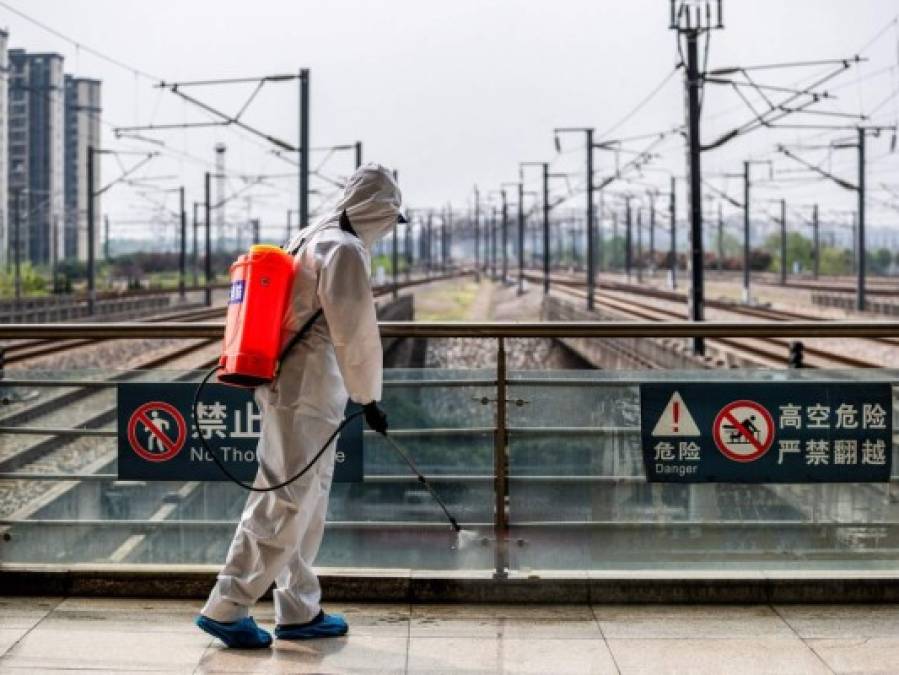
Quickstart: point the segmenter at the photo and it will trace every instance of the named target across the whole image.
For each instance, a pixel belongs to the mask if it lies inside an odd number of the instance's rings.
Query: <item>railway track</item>
[[[607,295],[599,296],[605,306],[616,299],[625,305],[631,304],[630,309],[620,305],[620,310],[648,320],[684,319],[684,313],[653,307],[648,309],[661,313],[657,318],[650,315],[642,316],[636,312],[647,309],[646,305],[640,304],[621,296],[610,296],[608,292],[624,295],[637,295],[683,305],[687,304],[687,295],[673,291],[612,281],[605,281],[598,284],[599,292],[606,291]],[[706,300],[705,304],[707,308],[729,312],[742,317],[750,317],[770,321],[800,320],[805,321],[825,320],[813,314],[762,307],[756,307],[718,300]],[[829,361],[841,367],[873,368],[882,367],[882,363],[804,345],[804,354],[824,362]],[[780,347],[783,351],[778,357],[762,347],[749,349],[750,341],[746,339],[717,338],[716,342],[735,348],[739,345],[758,356],[775,356],[775,361],[782,364],[786,362],[785,350],[789,349],[789,341],[774,338],[752,341],[757,345],[764,343]],[[585,284],[582,280],[556,274],[551,279],[555,288],[580,289],[582,298],[586,298]],[[887,337],[857,338],[862,342],[899,347],[899,340]],[[533,281],[542,281],[542,276],[526,272],[525,277]]]
[[[708,338],[707,343],[725,348],[729,351],[747,355],[768,366],[783,366],[788,365],[790,342],[779,338]],[[603,308],[610,309],[629,317],[652,321],[682,320],[683,316],[682,312],[649,306],[638,301],[623,298],[597,294],[596,298]],[[882,365],[872,361],[813,347],[805,346],[804,351],[807,367],[816,368],[878,368]],[[583,289],[567,287],[560,283],[556,290],[577,298],[586,300],[587,294]]]
[[[25,362],[32,359],[94,345],[107,341],[103,339],[54,340],[38,339],[10,342],[0,346],[0,367]],[[209,308],[205,307],[187,311],[159,314],[137,320],[143,322],[168,321],[199,321],[224,317],[225,306]],[[398,289],[403,290],[411,287],[448,279],[466,274],[466,271],[455,271],[446,274],[411,278],[398,283]],[[386,284],[373,287],[374,297],[383,297],[393,291],[393,284]],[[215,287],[227,288],[227,285],[219,285]]]
[[[61,341],[41,339],[17,341],[0,346],[3,355],[2,362],[4,366],[48,355],[83,347],[95,345],[106,341],[101,339],[86,339]],[[224,307],[212,307],[180,312],[161,314],[138,319],[142,322],[167,321],[182,321],[205,320],[221,317],[224,311]]]
[[[71,461],[72,450],[87,442],[98,448],[103,445],[97,441],[108,434],[105,428],[115,420],[116,413],[114,388],[105,386],[90,386],[85,382],[42,388],[40,400],[26,402],[6,415],[0,414],[0,434],[7,434],[7,440],[0,449],[0,515],[11,511],[4,501],[15,500],[18,510],[44,495],[39,481],[17,480],[7,474],[24,471],[40,473],[44,470],[60,471],[53,458],[60,457],[67,470],[77,469],[82,472],[94,473],[114,460],[114,450],[81,465],[73,465]],[[219,343],[218,339],[199,340],[141,361],[126,372],[115,375],[102,382],[106,384],[126,381],[140,375],[139,371],[167,367],[193,371],[208,368],[217,360],[217,356],[202,358],[202,351]],[[53,340],[25,340],[6,345],[7,353],[12,352],[6,363],[20,362],[46,355],[93,345],[107,340],[66,340],[55,345]],[[144,321],[190,321],[224,317],[225,306],[221,306],[152,317]],[[413,278],[399,284],[400,289],[458,276],[458,271],[448,274],[424,278]],[[383,296],[393,292],[392,284],[373,288],[375,296]],[[96,432],[82,436],[55,431],[69,428]],[[63,485],[55,484],[52,489],[69,490],[80,482],[76,479]],[[185,380],[195,376],[192,371],[174,379]],[[16,380],[7,380],[8,386],[15,386]],[[2,488],[4,481],[10,487],[5,492]]]

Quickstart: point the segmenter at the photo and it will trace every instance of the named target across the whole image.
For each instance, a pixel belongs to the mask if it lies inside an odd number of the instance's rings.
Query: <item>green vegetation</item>
[[[813,242],[799,233],[789,232],[786,238],[787,271],[792,272],[797,261],[801,270],[811,270],[814,265],[814,251]],[[781,265],[781,238],[779,233],[773,233],[768,236],[763,245],[763,249],[771,256],[769,271],[780,271]]]
[[[20,267],[21,275],[21,286],[23,295],[47,295],[48,291],[48,276],[45,270],[33,267],[29,262],[23,262]],[[0,294],[6,297],[12,297],[15,293],[15,278],[14,271],[11,269],[0,274]]]

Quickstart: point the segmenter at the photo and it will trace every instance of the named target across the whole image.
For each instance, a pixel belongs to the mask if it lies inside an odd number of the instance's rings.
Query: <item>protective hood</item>
[[[387,168],[375,163],[368,163],[356,170],[347,183],[343,196],[335,206],[331,214],[324,219],[328,222],[339,221],[341,215],[345,210],[353,230],[369,250],[380,237],[392,230],[400,215],[401,199],[401,192],[392,174]]]

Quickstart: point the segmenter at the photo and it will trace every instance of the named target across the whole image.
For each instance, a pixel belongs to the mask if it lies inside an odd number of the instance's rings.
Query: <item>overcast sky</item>
[[[254,0],[154,0],[9,0],[8,4],[77,41],[157,78],[182,80],[264,75],[312,69],[312,146],[364,142],[364,157],[398,169],[405,198],[413,208],[453,204],[460,210],[469,203],[475,183],[486,194],[518,176],[518,161],[554,160],[554,169],[572,171],[572,188],[584,185],[582,138],[563,137],[563,155],[554,153],[553,126],[594,126],[599,136],[612,128],[675,69],[676,42],[668,26],[668,0],[555,0],[550,1],[432,0]],[[899,49],[896,0],[724,0],[725,28],[711,36],[710,67],[849,57],[886,29],[864,54],[872,59],[827,84],[841,96],[830,109],[858,113],[879,106],[874,121],[896,123]],[[143,77],[99,59],[0,6],[0,22],[10,30],[10,46],[65,54],[67,72],[103,79],[104,143],[109,148],[155,149],[152,144],[114,139],[114,126],[204,120],[203,115]],[[189,201],[202,199],[201,180],[216,140],[227,143],[227,171],[236,174],[285,174],[296,168],[271,154],[265,142],[227,129],[145,134],[164,141],[167,157],[147,166],[144,176],[175,175],[160,186],[187,185]],[[745,157],[771,156],[776,142],[808,137],[810,133],[758,131],[702,157],[710,181],[740,197],[740,184],[713,177],[717,173],[738,171]],[[293,82],[268,85],[245,113],[247,123],[293,142],[297,139],[297,85]],[[683,78],[678,71],[639,112],[607,136],[614,137],[666,130],[683,122]],[[253,188],[254,202],[235,202],[229,220],[254,213],[271,225],[297,204],[295,178],[274,178],[272,186]],[[706,142],[750,115],[730,90],[707,92],[703,134]],[[104,197],[103,211],[122,224],[146,218],[155,199],[175,207],[174,194],[139,197],[133,190],[119,186]],[[815,200],[832,209],[852,209],[852,195],[830,184],[790,184],[783,193],[798,206]],[[899,185],[899,160],[888,152],[889,138],[872,139],[870,183]],[[232,85],[195,90],[197,95],[232,112],[239,109],[250,88]],[[658,146],[656,164],[684,174],[683,140],[673,135]],[[821,67],[758,74],[759,81],[791,85],[823,71]],[[320,168],[326,176],[339,177],[351,171],[351,154],[339,152]],[[854,179],[854,154],[843,150],[827,166]],[[613,156],[597,152],[599,171],[611,169]],[[889,219],[889,210],[874,205],[872,218]],[[114,177],[119,168],[108,158],[104,178]],[[645,180],[665,184],[664,174],[647,174]],[[312,185],[326,194],[332,188],[316,179]],[[240,179],[232,178],[228,190],[239,189]],[[314,168],[326,156],[313,155]],[[819,134],[817,142],[839,136]],[[528,177],[536,190],[536,171]],[[797,168],[781,159],[777,166]]]

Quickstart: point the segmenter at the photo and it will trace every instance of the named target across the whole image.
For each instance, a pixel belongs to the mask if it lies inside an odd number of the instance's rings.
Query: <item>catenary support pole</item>
[[[787,267],[788,263],[787,256],[787,241],[786,218],[786,203],[785,199],[780,199],[780,264],[780,285],[786,285],[787,279]]]
[[[17,321],[21,302],[22,291],[21,272],[21,198],[21,188],[14,188],[13,192],[14,208],[14,283],[15,305],[15,314]]]
[[[642,208],[638,208],[637,211],[636,227],[637,237],[637,252],[636,261],[637,279],[638,283],[642,283],[643,279],[642,268],[643,268],[642,259],[643,255],[642,242]]]
[[[544,277],[543,282],[544,290],[544,294],[548,294],[550,289],[550,242],[549,219],[550,214],[549,193],[549,163],[545,161],[542,165],[543,179],[543,193],[542,197],[543,217],[543,267]]]
[[[185,198],[185,190],[184,186],[180,186],[179,191],[179,214],[180,222],[179,255],[179,272],[178,285],[179,297],[183,300],[185,296],[186,282],[186,257],[187,235],[187,220]]]
[[[298,227],[301,229],[308,225],[309,211],[309,119],[310,73],[309,69],[301,69],[299,81],[300,94],[299,135],[299,197],[298,201],[299,217]]]
[[[632,272],[632,246],[633,242],[632,233],[632,213],[630,197],[626,197],[625,202],[625,240],[624,263],[625,271],[628,281],[630,281]]]
[[[719,272],[723,270],[724,256],[724,241],[723,237],[724,231],[723,205],[719,200],[718,207],[718,217],[717,240],[717,267]]]
[[[819,208],[817,203],[813,205],[812,219],[814,255],[813,266],[813,275],[815,279],[819,279],[820,269],[820,237],[819,214]]]
[[[502,204],[502,219],[501,223],[502,231],[502,249],[501,253],[502,267],[502,282],[504,285],[507,281],[508,267],[507,253],[508,243],[508,206],[505,188],[501,190]]]
[[[750,161],[744,161],[743,185],[744,189],[743,204],[743,303],[751,304],[751,253],[750,249],[751,245],[750,220],[750,192],[751,188],[750,177]]]
[[[586,211],[586,236],[587,258],[587,310],[594,310],[595,277],[594,262],[594,173],[593,161],[594,155],[594,132],[593,128],[586,128],[586,191],[587,196]]]
[[[474,239],[475,237],[474,246],[475,261],[474,268],[476,281],[480,282],[480,199],[478,187],[474,186]]]
[[[655,255],[655,227],[656,223],[655,200],[655,193],[651,192],[649,195],[650,222],[649,235],[649,257],[650,269],[653,276],[655,275],[656,262]]]
[[[204,200],[205,216],[204,220],[205,238],[205,249],[204,270],[205,286],[204,301],[206,306],[212,306],[212,287],[213,281],[212,274],[211,207],[211,176],[210,172],[205,172],[204,179]]]
[[[670,179],[669,205],[670,235],[670,285],[673,290],[677,288],[677,272],[678,262],[677,258],[676,237],[676,180],[673,175]]]
[[[701,169],[699,126],[700,108],[699,99],[702,83],[699,69],[698,42],[700,30],[697,28],[686,31],[687,52],[686,57],[687,113],[688,121],[687,125],[689,172],[691,288],[688,298],[689,320],[700,322],[704,320],[704,297],[702,221]],[[693,342],[693,352],[700,356],[705,353],[703,337],[694,337]]]
[[[96,204],[95,173],[96,151],[94,145],[89,145],[87,149],[87,267],[87,311],[89,316],[93,316],[95,312],[96,295],[95,284],[95,212]]]
[[[398,298],[398,293],[399,289],[398,284],[398,269],[399,265],[398,244],[398,223],[394,222],[392,230],[392,244],[391,257],[392,279],[392,296],[394,299]]]
[[[199,202],[192,202],[192,209],[193,220],[192,225],[193,232],[192,241],[192,284],[195,289],[199,285],[198,270],[199,259],[198,252],[198,216]]]
[[[863,312],[866,308],[866,280],[865,276],[866,271],[865,218],[865,146],[866,130],[859,126],[858,131],[858,182],[857,186],[858,202],[857,238],[856,247],[857,290],[856,295],[856,309]]]
[[[522,175],[517,186],[518,192],[518,212],[517,216],[518,228],[518,283],[517,294],[522,295],[524,291],[524,256],[525,238],[524,234],[525,226],[524,199],[524,192],[523,175]]]

